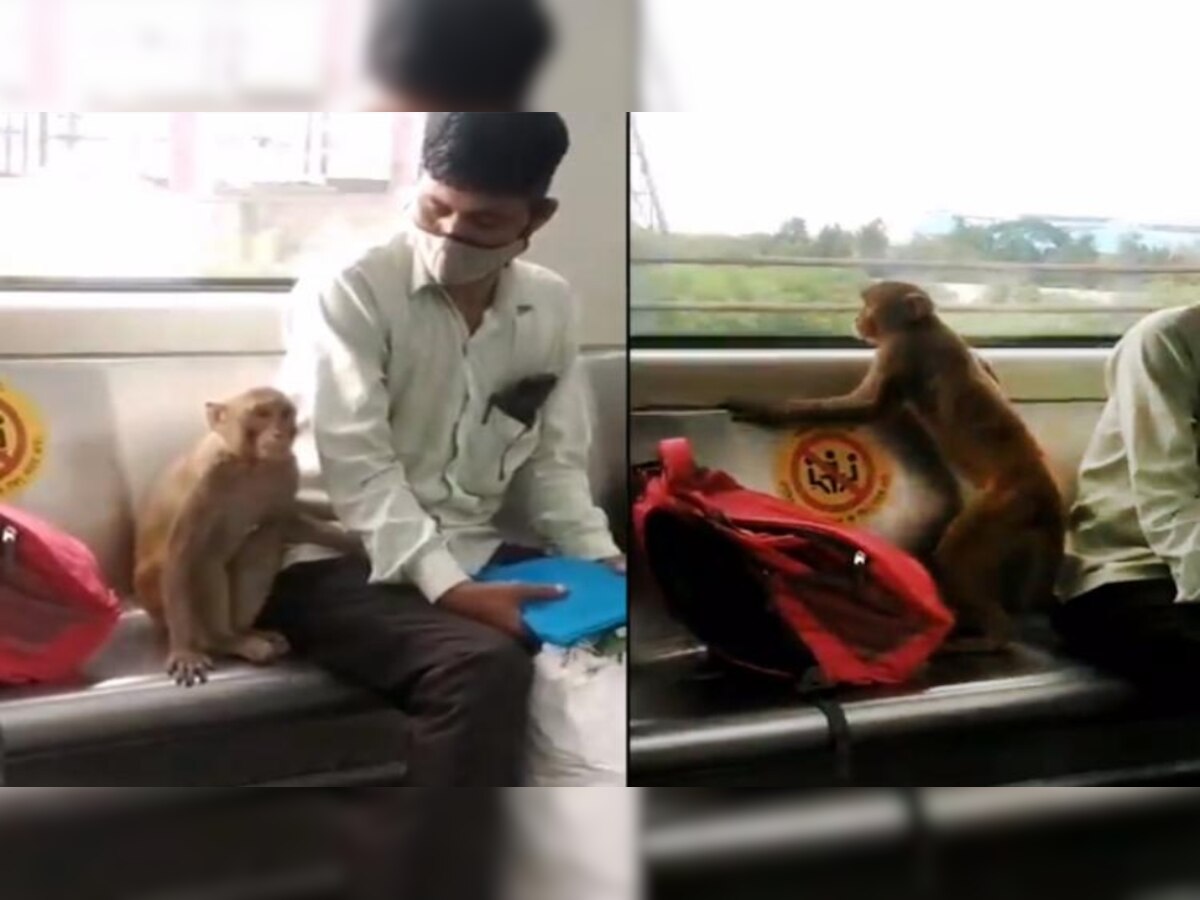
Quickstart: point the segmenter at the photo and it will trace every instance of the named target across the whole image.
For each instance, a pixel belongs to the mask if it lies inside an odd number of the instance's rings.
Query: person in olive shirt
[[[1154,312],[1130,330],[1117,345],[1108,364],[1106,376],[1109,397],[1082,462],[1078,480],[1078,496],[1071,511],[1068,552],[1058,590],[1064,604],[1056,611],[1055,623],[1068,649],[1091,663],[1152,688],[1187,683],[1200,674],[1200,500],[1200,466],[1195,426],[1200,406],[1200,305]]]

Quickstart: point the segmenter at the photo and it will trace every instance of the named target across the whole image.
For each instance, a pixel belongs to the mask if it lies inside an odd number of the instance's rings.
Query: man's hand
[[[467,581],[459,584],[444,593],[438,600],[438,604],[454,612],[502,631],[518,639],[526,637],[526,629],[522,617],[522,608],[525,603],[561,599],[566,596],[566,590],[560,586],[497,582],[489,583]]]
[[[620,555],[601,560],[601,562],[617,573],[623,575],[627,573],[627,561],[625,556]]]

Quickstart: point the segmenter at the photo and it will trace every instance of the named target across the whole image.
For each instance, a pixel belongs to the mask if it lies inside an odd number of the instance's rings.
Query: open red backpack
[[[0,505],[0,683],[13,684],[56,681],[72,676],[110,634],[119,616],[120,606],[116,594],[107,586],[96,558],[85,544],[37,517],[12,507]]]
[[[937,648],[954,623],[928,570],[910,554],[869,533],[814,518],[798,507],[779,498],[746,489],[726,473],[696,467],[687,439],[670,439],[659,444],[660,463],[634,508],[634,523],[639,543],[670,612],[715,654],[735,666],[814,687],[842,684],[892,684],[906,681]]]

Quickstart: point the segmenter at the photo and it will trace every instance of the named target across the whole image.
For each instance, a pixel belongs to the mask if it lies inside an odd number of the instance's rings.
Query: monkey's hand
[[[172,649],[168,655],[166,667],[167,672],[180,686],[189,687],[207,682],[208,673],[214,668],[213,660],[207,655],[201,652],[189,649]]]
[[[790,409],[750,401],[730,400],[723,404],[721,408],[729,411],[734,421],[745,422],[762,425],[781,425],[789,421]]]
[[[526,603],[561,599],[567,595],[565,589],[559,586],[512,583],[485,583],[468,581],[455,586],[448,591],[438,600],[438,604],[456,613],[475,620],[504,632],[519,640],[527,636],[522,614],[522,608]]]
[[[290,543],[311,543],[350,555],[366,555],[361,539],[336,522],[318,519],[304,512],[297,512],[284,521],[284,538]]]
[[[880,416],[884,410],[872,398],[861,398],[855,394],[836,398],[796,400],[780,406],[734,403],[726,406],[732,413],[734,420],[769,426],[783,426],[824,422],[844,422],[857,423],[870,421]]]

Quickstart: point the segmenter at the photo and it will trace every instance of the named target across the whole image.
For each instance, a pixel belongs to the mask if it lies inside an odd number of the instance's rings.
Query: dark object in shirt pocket
[[[551,373],[544,373],[524,378],[495,393],[490,397],[484,417],[485,423],[495,407],[527,428],[532,428],[535,423],[538,413],[558,383],[558,376]]]

